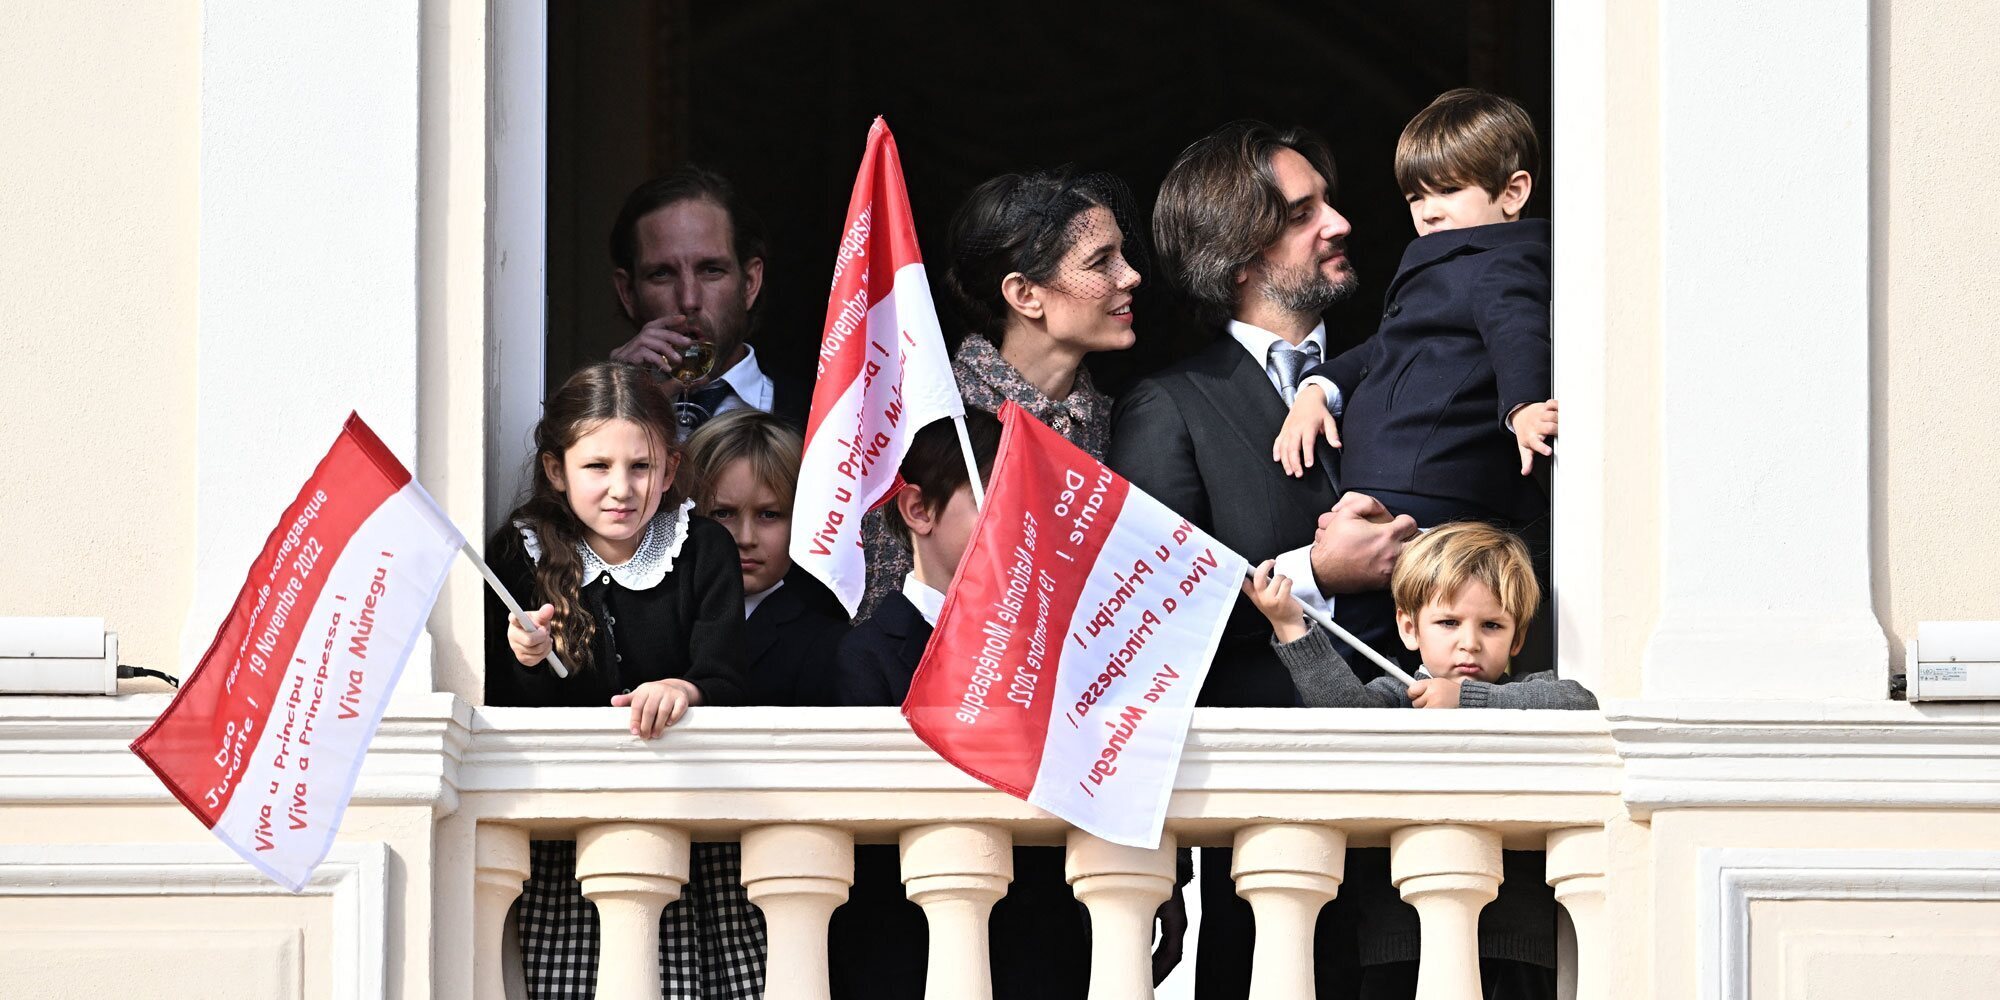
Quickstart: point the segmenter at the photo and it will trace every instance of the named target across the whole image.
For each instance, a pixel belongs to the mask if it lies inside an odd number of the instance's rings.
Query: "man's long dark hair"
[[[1165,270],[1208,324],[1222,324],[1233,314],[1237,274],[1277,241],[1287,222],[1286,202],[1269,162],[1278,149],[1297,151],[1325,179],[1329,198],[1333,196],[1336,175],[1330,152],[1317,136],[1301,127],[1281,130],[1261,121],[1231,122],[1186,147],[1162,181],[1153,216],[1155,249]]]

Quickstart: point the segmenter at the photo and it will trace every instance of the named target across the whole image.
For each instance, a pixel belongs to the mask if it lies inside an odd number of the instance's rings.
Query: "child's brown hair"
[[[655,461],[677,462],[681,454],[674,403],[644,369],[619,362],[601,362],[577,371],[546,401],[544,416],[533,431],[537,457],[530,463],[532,477],[528,498],[511,516],[535,532],[542,554],[534,567],[535,595],[555,608],[550,630],[556,654],[578,672],[591,669],[596,622],[580,600],[583,561],[576,551],[583,530],[565,495],[551,480],[544,457],[551,457],[559,468],[572,445],[606,421],[620,419],[632,422],[658,442],[663,452]],[[659,510],[672,510],[684,500],[679,476],[663,487]]]
[[[1471,88],[1458,88],[1440,95],[1407,124],[1398,141],[1394,165],[1397,182],[1402,193],[1442,192],[1476,186],[1498,199],[1517,170],[1533,175],[1539,171],[1539,144],[1531,119],[1519,105],[1504,97]]]
[[[954,423],[949,419],[939,419],[919,430],[913,437],[899,469],[903,482],[917,488],[925,508],[934,514],[943,510],[955,492],[970,482]],[[982,479],[989,478],[1002,433],[1002,425],[992,413],[968,405],[964,410],[967,433]],[[892,502],[882,506],[886,528],[909,550],[912,544],[910,531],[896,504]]]

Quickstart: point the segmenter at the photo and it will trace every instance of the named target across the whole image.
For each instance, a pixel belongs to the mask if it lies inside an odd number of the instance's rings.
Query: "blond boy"
[[[1403,551],[1391,579],[1398,631],[1405,646],[1419,654],[1424,664],[1417,683],[1409,688],[1386,676],[1363,684],[1333,648],[1325,633],[1309,625],[1286,577],[1273,575],[1268,561],[1243,588],[1273,627],[1273,644],[1307,707],[1361,707],[1594,709],[1596,698],[1579,684],[1540,671],[1515,681],[1510,668],[1542,598],[1525,544],[1513,534],[1481,522],[1457,522],[1429,531]]]

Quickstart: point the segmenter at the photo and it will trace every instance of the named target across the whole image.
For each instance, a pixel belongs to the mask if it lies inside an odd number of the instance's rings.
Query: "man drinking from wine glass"
[[[765,245],[761,227],[724,177],[696,166],[685,165],[641,185],[628,195],[609,236],[613,284],[623,310],[636,329],[634,337],[611,352],[611,359],[659,369],[663,383],[677,383],[685,390],[679,403],[682,423],[690,432],[715,415],[742,407],[762,408],[802,427],[810,400],[810,388],[778,382],[760,367],[755,350],[748,343],[754,309],[763,286]]]

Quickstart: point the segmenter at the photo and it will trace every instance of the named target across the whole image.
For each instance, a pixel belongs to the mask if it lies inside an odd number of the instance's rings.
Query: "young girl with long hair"
[[[486,704],[494,706],[614,706],[630,708],[628,730],[636,736],[655,740],[693,705],[742,703],[746,695],[743,601],[734,543],[717,524],[693,514],[677,476],[682,459],[673,404],[640,367],[603,362],[577,372],[548,400],[536,431],[531,493],[489,542],[488,559],[497,575],[534,610],[532,630],[512,618],[489,594]],[[761,996],[764,970],[764,923],[740,885],[740,852],[736,844],[695,844],[687,889],[662,915],[662,970],[665,997],[748,999]],[[530,998],[587,997],[593,993],[599,939],[595,907],[582,897],[575,875],[575,848],[570,841],[536,841],[531,848],[531,875],[519,903],[518,924]],[[570,676],[559,678],[545,662],[552,649],[567,666]]]

